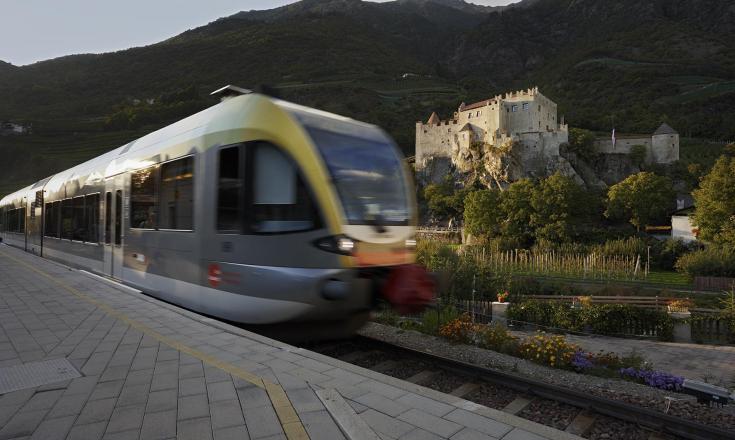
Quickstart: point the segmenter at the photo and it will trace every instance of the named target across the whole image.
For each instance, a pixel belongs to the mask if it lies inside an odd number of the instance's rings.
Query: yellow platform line
[[[230,363],[219,360],[210,355],[195,349],[162,334],[116,310],[107,304],[95,299],[39,269],[4,252],[0,252],[2,256],[19,264],[53,282],[74,296],[91,304],[118,320],[143,333],[152,337],[160,342],[218,368],[234,376],[244,380],[266,391],[278,417],[285,434],[289,440],[309,440],[308,435],[290,400],[281,386],[260,377]]]

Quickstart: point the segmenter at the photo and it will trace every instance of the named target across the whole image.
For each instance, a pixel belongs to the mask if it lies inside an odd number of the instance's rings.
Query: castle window
[[[538,111],[541,112],[541,105],[538,106]]]
[[[468,115],[468,119],[471,119],[472,117],[472,113],[469,113]]]
[[[525,111],[529,110],[529,103],[523,103],[522,105],[522,109]]]
[[[481,112],[479,111],[477,111],[476,116],[480,116]]]
[[[513,105],[512,108],[512,112],[517,112],[518,108],[518,106],[517,105]]]

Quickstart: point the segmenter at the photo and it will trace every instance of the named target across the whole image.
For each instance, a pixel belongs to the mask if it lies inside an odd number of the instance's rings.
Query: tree
[[[630,152],[629,156],[633,164],[637,166],[640,169],[642,169],[644,165],[647,153],[645,145],[633,145]]]
[[[501,223],[504,217],[501,207],[501,191],[492,189],[471,192],[466,196],[464,207],[464,223],[465,227],[469,233],[477,237],[481,237],[485,238],[499,235]]]
[[[628,221],[639,229],[653,222],[661,220],[673,211],[675,207],[675,193],[672,182],[668,177],[660,176],[650,172],[641,172],[630,176],[623,181],[611,187],[608,192],[608,201],[605,215],[610,218]]]
[[[694,222],[700,230],[700,238],[718,243],[735,245],[735,158],[724,155],[719,158],[710,172],[702,178],[699,189],[695,190],[693,194],[696,208],[694,216]]]
[[[589,197],[585,190],[572,179],[557,173],[541,181],[534,191],[531,201],[533,212],[531,219],[531,224],[536,230],[536,238],[557,242],[570,242],[579,235],[581,225],[588,220],[590,211]]]
[[[528,179],[522,179],[510,185],[507,190],[503,193],[501,205],[505,221],[500,229],[503,236],[517,240],[522,244],[526,245],[531,243],[534,231],[531,225],[531,218],[533,214],[533,208],[531,203],[535,187],[534,183]]]
[[[596,138],[593,132],[587,130],[575,128],[571,128],[569,131],[569,150],[585,160],[591,159],[596,155],[595,142]]]
[[[472,190],[472,186],[461,189],[455,189],[454,182],[449,174],[441,184],[430,184],[424,190],[424,197],[431,214],[440,219],[445,220],[453,219],[457,220],[463,217],[464,205],[465,196]]]

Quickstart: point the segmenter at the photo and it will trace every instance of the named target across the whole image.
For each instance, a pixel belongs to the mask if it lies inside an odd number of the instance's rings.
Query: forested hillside
[[[207,93],[227,83],[256,88],[264,85],[287,99],[380,124],[392,133],[406,153],[412,154],[414,123],[436,110],[444,118],[458,105],[513,89],[538,85],[544,94],[559,103],[560,112],[572,126],[608,131],[614,123],[619,131],[650,133],[664,120],[686,136],[719,139],[735,138],[735,30],[735,4],[729,0],[529,0],[510,8],[483,8],[455,0],[405,0],[376,4],[357,0],[306,0],[270,11],[242,12],[149,46],[107,54],[70,56],[19,67],[0,62],[0,121],[17,121],[33,125],[31,136],[0,137],[0,153],[7,171],[0,176],[0,194],[114,147],[214,103]]]

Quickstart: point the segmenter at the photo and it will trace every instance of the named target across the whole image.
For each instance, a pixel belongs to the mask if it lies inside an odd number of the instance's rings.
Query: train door
[[[123,174],[107,179],[104,200],[104,228],[105,232],[104,237],[104,270],[105,274],[113,278],[120,280],[122,279],[123,255],[123,245],[124,239],[123,234],[124,178]]]

